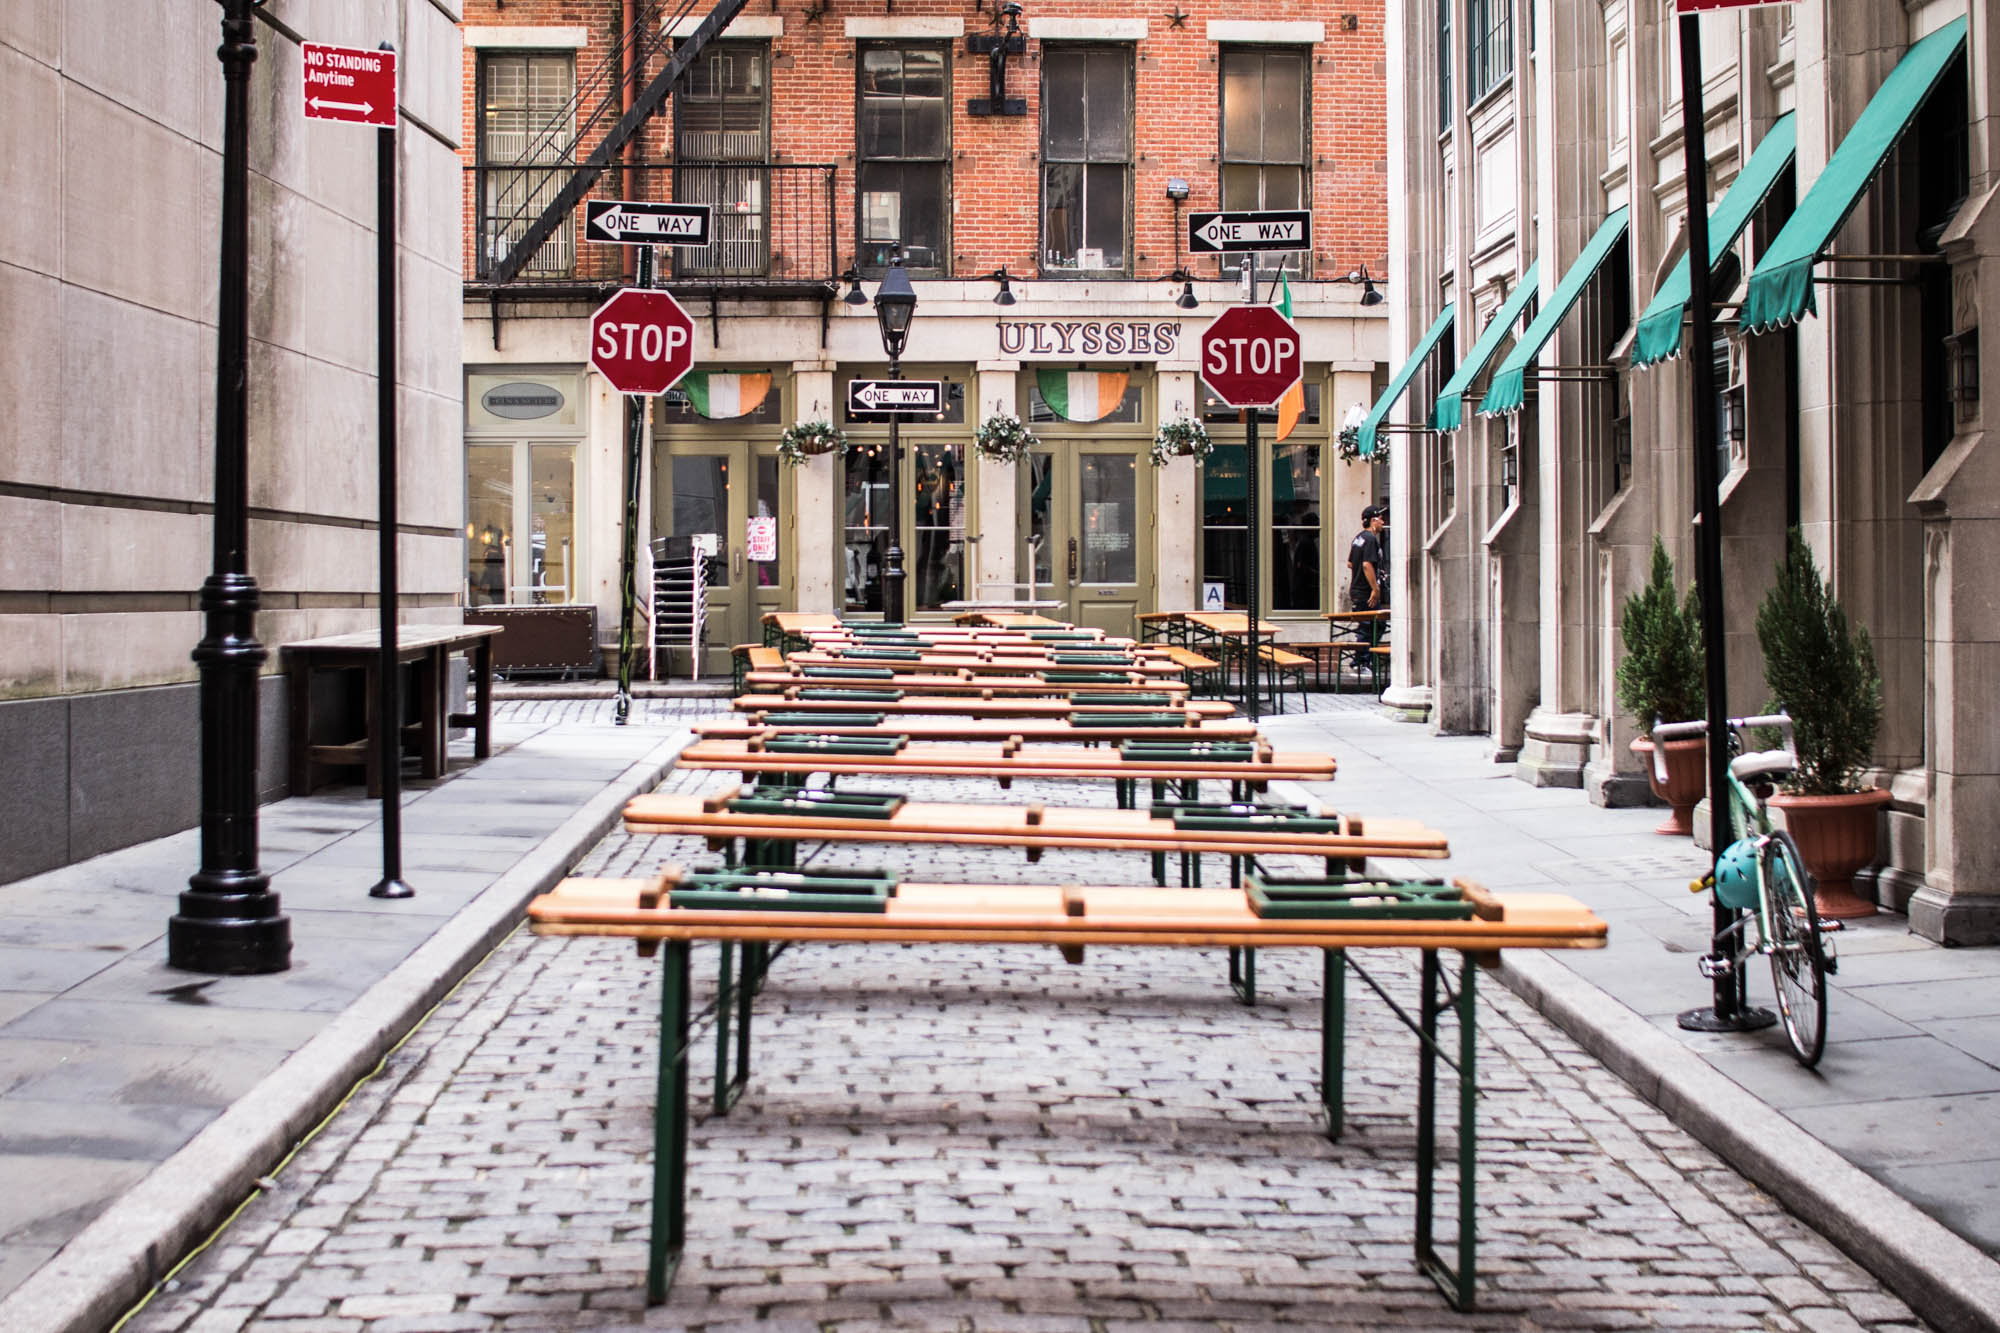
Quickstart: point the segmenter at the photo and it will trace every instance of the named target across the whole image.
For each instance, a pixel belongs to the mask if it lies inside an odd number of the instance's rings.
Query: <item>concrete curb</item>
[[[273,1166],[456,984],[519,924],[527,900],[554,885],[577,859],[616,825],[625,801],[656,786],[691,736],[681,731],[623,772],[240,1100],[108,1208],[0,1303],[0,1329],[58,1333],[99,1333],[125,1314],[188,1250],[215,1228]]]
[[[1680,1043],[1547,954],[1523,952],[1504,955],[1496,977],[1561,1028],[1665,1114],[1816,1229],[1893,1290],[1925,1320],[1946,1333],[2000,1330],[2000,1264],[1805,1132]]]

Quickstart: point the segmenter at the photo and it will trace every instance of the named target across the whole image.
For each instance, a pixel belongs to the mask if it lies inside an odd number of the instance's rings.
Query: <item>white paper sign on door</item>
[[[778,560],[778,544],[777,519],[773,516],[758,516],[747,519],[746,542],[748,559],[754,562],[770,562]]]
[[[1202,604],[1204,613],[1225,611],[1224,584],[1220,582],[1204,582]]]

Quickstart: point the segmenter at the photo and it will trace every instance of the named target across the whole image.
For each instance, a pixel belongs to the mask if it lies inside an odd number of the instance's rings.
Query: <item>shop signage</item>
[[[523,420],[541,419],[556,414],[564,405],[564,395],[553,386],[523,381],[515,381],[494,386],[481,393],[480,405],[490,415],[506,419]]]
[[[1201,336],[1200,375],[1227,406],[1239,408],[1263,407],[1276,402],[1301,376],[1300,338],[1296,327],[1273,306],[1236,306],[1220,315]]]
[[[857,379],[849,382],[847,410],[850,416],[866,413],[900,412],[934,414],[942,412],[944,404],[944,384],[940,381],[916,381]]]
[[[777,520],[775,516],[761,515],[748,518],[746,525],[746,537],[747,557],[750,561],[759,563],[777,561],[778,554]]]
[[[1226,610],[1225,597],[1225,585],[1221,582],[1203,582],[1202,609],[1204,613],[1218,613]]]
[[[1189,247],[1192,253],[1227,253],[1304,250],[1311,246],[1311,215],[1309,211],[1262,210],[1189,214]]]
[[[628,288],[615,293],[591,316],[590,363],[618,392],[633,395],[661,394],[678,382],[692,366],[693,320],[666,290]]]
[[[1081,356],[1154,356],[1165,358],[1174,357],[1181,326],[1180,321],[1060,320],[1001,320],[997,321],[1002,356],[1050,356],[1069,359]]]
[[[710,243],[711,209],[709,205],[593,200],[586,203],[585,239],[596,242],[627,244],[667,244],[681,246],[705,246]]]
[[[301,46],[303,66],[303,112],[307,118],[337,121],[391,129],[396,128],[396,54],[392,51],[305,43]]]

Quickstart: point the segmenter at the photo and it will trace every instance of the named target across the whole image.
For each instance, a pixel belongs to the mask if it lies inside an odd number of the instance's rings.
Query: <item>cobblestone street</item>
[[[1219,952],[1094,949],[1075,967],[1045,948],[817,947],[782,953],[756,1006],[756,1058],[743,1100],[725,1119],[707,1114],[709,1051],[698,1029],[688,1253],[667,1306],[643,1309],[659,970],[622,941],[518,934],[506,941],[174,1282],[124,1327],[134,1333],[192,1330],[780,1329],[1443,1328],[1915,1329],[1907,1307],[1496,984],[1481,987],[1480,1311],[1456,1316],[1412,1263],[1415,1044],[1373,993],[1349,987],[1348,1132],[1335,1144],[1320,1133],[1318,960],[1291,950],[1261,956],[1262,1003],[1248,1009],[1232,1001]],[[1035,867],[1003,849],[923,851],[835,847],[814,863],[890,864],[907,878],[1113,882],[1145,878],[1137,858],[1052,851]],[[710,858],[695,841],[610,835],[578,873],[629,874]],[[1376,951],[1362,960],[1401,1003],[1414,1003],[1414,958]],[[1006,799],[1110,802],[1107,790],[1018,783]],[[996,800],[991,784],[922,782],[912,797]],[[722,787],[734,775],[676,772],[664,789]],[[697,1004],[715,962],[697,947]]]

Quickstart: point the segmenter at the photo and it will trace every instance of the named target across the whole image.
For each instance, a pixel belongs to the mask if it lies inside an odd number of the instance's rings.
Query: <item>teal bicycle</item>
[[[1790,834],[1773,828],[1766,801],[1772,786],[1797,770],[1792,720],[1783,714],[1729,719],[1731,757],[1727,772],[1731,825],[1737,839],[1720,855],[1715,872],[1689,885],[1692,892],[1714,889],[1721,906],[1736,910],[1735,922],[1716,936],[1714,952],[1700,960],[1701,974],[1711,979],[1741,978],[1743,964],[1753,952],[1768,955],[1782,1024],[1799,1063],[1811,1069],[1824,1051],[1827,1021],[1826,976],[1838,967],[1824,932],[1839,925],[1819,920],[1814,909],[1812,885]],[[1664,724],[1653,729],[1654,764],[1664,783],[1666,741],[1706,736],[1706,722]],[[1777,732],[1782,749],[1750,750],[1751,732]]]

